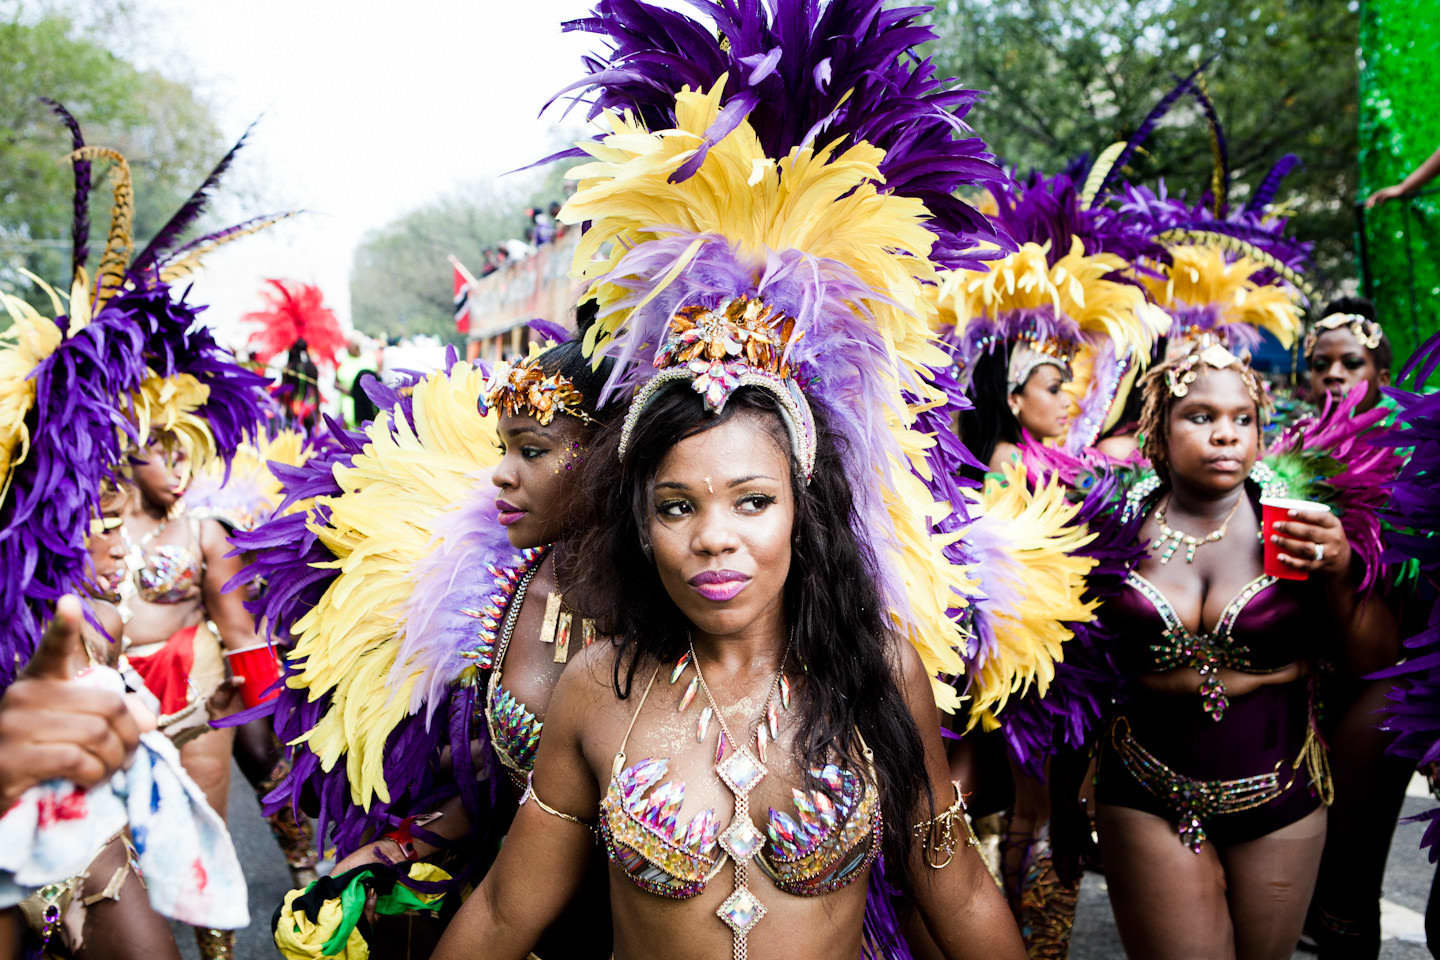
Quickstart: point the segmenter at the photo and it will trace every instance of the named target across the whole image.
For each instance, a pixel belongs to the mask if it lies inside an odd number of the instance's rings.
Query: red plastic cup
[[[1314,513],[1330,513],[1332,508],[1321,502],[1284,498],[1262,498],[1262,536],[1264,548],[1264,574],[1280,579],[1295,580],[1308,580],[1308,571],[1297,569],[1279,560],[1281,549],[1271,541],[1275,523],[1292,519],[1288,514],[1293,510]]]
[[[248,709],[279,696],[279,686],[270,689],[280,677],[280,668],[277,655],[268,643],[261,643],[236,650],[226,650],[224,656],[229,660],[231,675],[244,678],[240,691],[244,705]]]

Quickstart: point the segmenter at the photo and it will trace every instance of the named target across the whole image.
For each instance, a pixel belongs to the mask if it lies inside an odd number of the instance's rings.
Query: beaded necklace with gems
[[[687,652],[672,671],[671,684],[676,681],[688,665],[693,664],[696,673],[682,700],[679,712],[687,708],[697,689],[703,693],[707,702],[697,728],[697,740],[703,740],[712,715],[718,722],[721,731],[715,757],[715,773],[735,797],[732,825],[719,837],[719,843],[732,860],[734,875],[734,890],[716,910],[717,915],[733,932],[733,960],[746,960],[748,932],[765,916],[766,906],[748,889],[748,864],[764,843],[764,836],[754,825],[749,814],[749,795],[768,772],[763,763],[767,739],[773,741],[778,733],[778,715],[773,704],[777,690],[788,709],[789,687],[783,668],[789,649],[788,641],[780,659],[780,666],[769,688],[762,717],[757,724],[757,748],[763,758],[757,762],[744,743],[730,733],[723,714],[704,679],[692,641]],[[727,744],[732,750],[726,758]]]
[[[1195,552],[1199,546],[1221,540],[1227,534],[1229,524],[1245,496],[1243,490],[1218,527],[1203,537],[1196,537],[1170,527],[1166,519],[1166,511],[1170,503],[1170,496],[1155,510],[1154,517],[1160,528],[1161,534],[1155,542],[1162,550],[1159,561],[1162,565],[1168,562],[1182,542],[1186,545],[1186,563],[1193,563]]]

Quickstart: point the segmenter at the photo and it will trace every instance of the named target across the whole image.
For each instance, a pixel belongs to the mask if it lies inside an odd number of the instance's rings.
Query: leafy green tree
[[[967,118],[1006,164],[1055,172],[1081,153],[1096,154],[1111,142],[1126,138],[1177,79],[1214,54],[1204,82],[1224,127],[1232,176],[1232,202],[1242,200],[1284,152],[1297,153],[1304,165],[1289,177],[1278,200],[1292,207],[1297,235],[1314,242],[1318,287],[1332,287],[1352,277],[1357,138],[1357,0],[940,0],[933,20],[941,36],[930,49],[941,71],[990,94]],[[1209,185],[1213,166],[1209,127],[1194,101],[1182,102],[1151,139],[1132,174],[1151,183],[1162,176],[1172,191],[1184,190],[1195,202]]]
[[[556,165],[540,175],[466,184],[370,232],[356,248],[351,275],[351,318],[357,330],[376,336],[430,334],[455,344],[462,340],[453,327],[452,271],[446,256],[452,254],[478,274],[486,249],[514,238],[523,238],[528,224],[524,211],[531,206],[548,207],[551,202],[563,198],[563,167]]]
[[[0,5],[0,157],[0,283],[48,309],[44,296],[16,273],[23,266],[54,284],[69,281],[72,169],[63,159],[70,150],[69,133],[39,97],[45,96],[63,103],[80,122],[88,143],[116,148],[130,162],[135,190],[134,236],[140,245],[162,225],[227,149],[207,106],[188,86],[151,71],[141,70],[107,50],[104,31],[123,29],[128,10],[123,4],[98,3],[78,21],[51,8],[29,9],[14,2]],[[109,223],[110,197],[107,164],[94,165],[91,201],[91,269],[95,264]]]

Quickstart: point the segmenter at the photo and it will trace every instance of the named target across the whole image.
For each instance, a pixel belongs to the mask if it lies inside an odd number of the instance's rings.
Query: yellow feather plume
[[[337,558],[332,565],[341,571],[314,608],[293,628],[298,640],[289,657],[304,668],[287,682],[295,689],[306,689],[311,702],[330,692],[331,705],[316,727],[294,742],[306,742],[327,771],[344,758],[353,800],[367,808],[374,798],[390,801],[382,768],[386,738],[409,711],[415,675],[398,684],[392,672],[403,637],[403,621],[416,567],[432,548],[444,514],[485,480],[480,474],[498,463],[495,416],[480,417],[475,409],[485,383],[480,371],[461,361],[449,371],[431,375],[413,387],[414,430],[404,417],[385,412],[365,429],[369,443],[349,464],[334,468],[343,495],[318,500],[330,508],[329,520],[323,525],[312,517],[310,528]]]
[[[1102,185],[1119,157],[1124,151],[1127,145],[1126,141],[1117,141],[1108,146],[1098,157],[1084,183],[1080,197],[1081,207],[1088,207],[1092,205]]]
[[[1083,525],[1067,526],[1080,507],[1067,501],[1065,488],[1052,477],[1038,484],[1032,493],[1027,486],[1024,468],[1018,464],[1005,464],[1002,477],[989,476],[981,491],[967,491],[973,514],[979,517],[968,529],[967,536],[998,547],[987,551],[979,570],[980,588],[990,596],[1003,595],[1005,599],[985,609],[995,642],[995,650],[971,672],[967,692],[972,701],[971,726],[1001,711],[1011,694],[1024,693],[1033,685],[1037,695],[1043,696],[1055,674],[1054,664],[1064,660],[1064,643],[1074,635],[1064,623],[1093,621],[1096,603],[1082,600],[1088,574],[1095,564],[1094,558],[1073,555],[1094,538]]]
[[[868,302],[878,330],[907,366],[943,366],[947,361],[932,341],[927,320],[931,305],[921,285],[936,276],[928,255],[935,237],[925,226],[929,213],[921,200],[878,192],[883,151],[862,141],[837,154],[835,146],[796,148],[778,160],[766,156],[752,128],[745,122],[711,149],[696,175],[680,183],[669,183],[670,174],[693,156],[719,109],[727,78],[722,76],[708,93],[686,89],[676,96],[676,128],[652,133],[634,120],[611,113],[603,115],[610,132],[604,139],[578,145],[595,159],[568,172],[580,185],[558,216],[564,223],[591,223],[576,248],[573,270],[578,277],[592,282],[612,269],[631,247],[658,237],[661,225],[701,234],[721,234],[758,262],[768,251],[798,250],[847,264],[872,288],[886,293],[894,303]],[[607,284],[592,291],[600,298],[602,319],[592,344],[601,348],[622,322],[603,309],[624,293]]]
[[[1048,263],[1049,245],[1027,242],[1015,253],[981,271],[960,271],[943,273],[936,297],[943,306],[941,318],[953,317],[957,330],[979,317],[994,317],[1009,311],[1049,307],[1057,317],[1067,317],[1077,325],[1083,339],[1102,338],[1114,341],[1117,353],[1148,353],[1155,337],[1154,323],[1149,318],[1143,291],[1134,285],[1106,279],[1112,273],[1128,270],[1128,263],[1112,253],[1085,253],[1083,242],[1076,236],[1069,251],[1052,266]]]
[[[238,239],[260,232],[295,215],[297,211],[288,211],[259,219],[243,229],[227,232],[190,250],[177,260],[169,261],[161,265],[159,273],[162,281],[169,284],[186,277],[198,270],[203,264],[204,259],[216,250]]]
[[[98,287],[93,311],[97,313],[122,286],[133,248],[132,226],[133,220],[133,188],[128,161],[119,152],[109,148],[94,146],[86,146],[72,152],[67,158],[69,162],[107,159],[113,164],[111,174],[114,183],[110,225],[105,246],[97,272]]]
[[[1228,261],[1224,250],[1218,246],[1182,244],[1167,248],[1173,260],[1162,279],[1143,275],[1142,279],[1158,306],[1167,308],[1217,306],[1222,324],[1241,323],[1269,330],[1288,349],[1301,329],[1300,312],[1290,293],[1283,287],[1273,284],[1259,285],[1251,277],[1273,266],[1247,257]]]
[[[0,336],[0,501],[8,492],[14,470],[29,454],[30,434],[26,419],[34,404],[36,386],[29,374],[61,344],[61,330],[52,320],[43,316],[25,301],[11,295],[0,293],[0,299],[12,323]]]
[[[183,373],[163,378],[151,371],[132,396],[131,420],[141,444],[148,444],[152,437],[159,440],[167,452],[178,451],[184,454],[179,482],[187,484],[194,469],[201,469],[219,455],[207,420],[195,414],[209,399],[209,388],[192,375]],[[122,434],[122,444],[128,443],[130,439]]]

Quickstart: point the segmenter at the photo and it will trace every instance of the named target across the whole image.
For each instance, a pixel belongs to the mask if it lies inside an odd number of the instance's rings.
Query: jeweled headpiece
[[[618,449],[621,459],[626,455],[633,430],[650,402],[670,383],[686,380],[703,398],[707,409],[718,414],[732,393],[743,386],[759,387],[774,395],[792,442],[792,451],[807,483],[812,476],[816,453],[815,423],[807,399],[792,378],[785,359],[793,339],[798,339],[792,319],[779,314],[756,298],[740,296],[710,311],[696,304],[682,309],[672,320],[666,341],[653,363],[661,371],[636,394],[627,413]]]
[[[1309,358],[1313,352],[1322,333],[1343,328],[1348,329],[1354,338],[1367,350],[1374,350],[1379,347],[1384,337],[1383,330],[1378,322],[1361,314],[1351,313],[1332,313],[1315,322],[1305,336],[1303,347],[1304,357]]]
[[[1196,331],[1190,340],[1191,345],[1175,364],[1165,371],[1166,383],[1172,396],[1180,398],[1188,394],[1190,385],[1196,380],[1202,365],[1218,370],[1235,369],[1241,376],[1251,397],[1258,405],[1262,392],[1256,376],[1250,367],[1248,353],[1238,355],[1231,351],[1223,337],[1210,331]]]
[[[558,372],[546,372],[539,363],[543,352],[537,351],[516,364],[501,363],[497,365],[485,392],[487,406],[503,415],[524,415],[533,417],[541,426],[548,426],[557,413],[570,416],[592,425],[597,422],[583,409],[584,397],[572,380]]]

